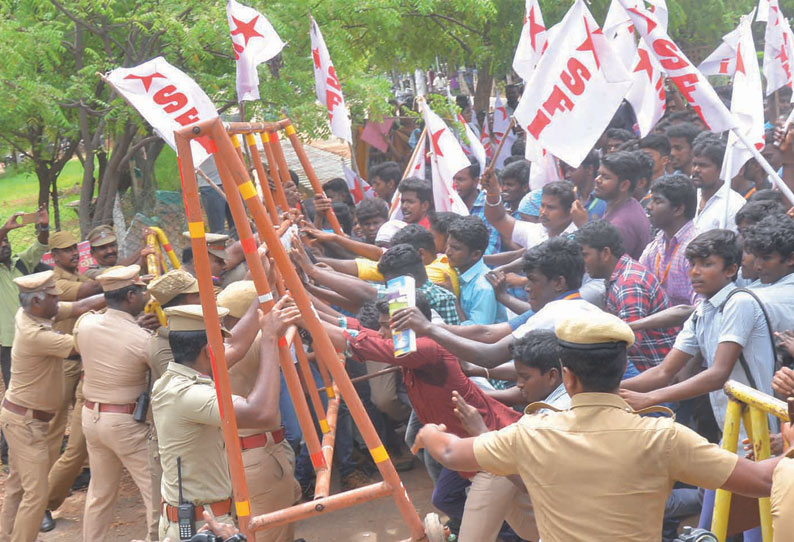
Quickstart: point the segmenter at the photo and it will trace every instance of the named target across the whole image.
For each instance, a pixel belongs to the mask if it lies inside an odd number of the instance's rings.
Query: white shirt
[[[726,225],[726,194],[725,186],[723,186],[707,201],[702,211],[697,210],[694,220],[696,235],[714,229],[727,229],[736,232],[738,232],[735,222],[735,217],[737,212],[746,202],[744,198],[737,192],[731,189],[727,189],[727,202],[728,208]],[[697,201],[700,202],[701,198],[701,189],[697,189]]]
[[[531,248],[549,239],[549,234],[547,229],[540,223],[534,223],[526,221],[517,220],[514,225],[511,238],[513,242],[525,248]],[[574,233],[578,229],[572,221],[560,235],[564,237]]]
[[[515,339],[519,339],[523,337],[532,330],[540,329],[554,331],[557,322],[563,318],[575,313],[592,313],[603,314],[603,311],[591,303],[583,299],[564,299],[553,301],[548,303],[539,311],[532,316],[512,333]]]

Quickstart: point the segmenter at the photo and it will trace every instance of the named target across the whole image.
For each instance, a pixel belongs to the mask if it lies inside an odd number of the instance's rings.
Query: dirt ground
[[[410,533],[403,523],[391,498],[384,498],[353,507],[312,518],[297,524],[296,538],[303,538],[308,542],[395,542],[409,538]],[[129,542],[134,539],[142,539],[145,533],[144,507],[136,487],[125,471],[120,488],[114,519],[107,542]],[[83,508],[87,491],[83,490],[72,494],[54,515],[57,524],[55,530],[48,533],[41,533],[37,540],[41,542],[59,542],[80,540]],[[417,462],[413,470],[401,474],[404,485],[421,518],[427,513],[436,510],[431,506],[432,484],[425,470]],[[0,475],[0,501],[4,493],[4,487],[7,474]],[[338,492],[338,480],[332,482],[332,492]]]

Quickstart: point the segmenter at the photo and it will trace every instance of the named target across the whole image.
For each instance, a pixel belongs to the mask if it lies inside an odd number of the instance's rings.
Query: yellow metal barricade
[[[786,403],[743,384],[733,381],[728,381],[723,388],[729,399],[726,414],[722,443],[723,449],[736,453],[739,443],[740,424],[744,423],[747,436],[752,441],[755,462],[769,458],[771,454],[770,449],[769,428],[767,415],[775,416],[783,422],[790,421]],[[725,542],[727,535],[732,493],[718,488],[716,493],[711,530],[720,542]],[[769,498],[759,498],[758,503],[763,542],[772,542],[772,518]]]
[[[167,265],[163,256],[163,251],[168,257],[168,259],[174,269],[180,269],[180,263],[167,237],[161,228],[154,227],[150,227],[151,233],[147,234],[146,238],[147,246],[155,252],[146,256],[147,272],[154,277],[159,277],[162,273],[167,272]],[[145,313],[156,314],[161,325],[166,327],[167,321],[161,306],[155,299],[151,299],[147,304],[145,308]]]

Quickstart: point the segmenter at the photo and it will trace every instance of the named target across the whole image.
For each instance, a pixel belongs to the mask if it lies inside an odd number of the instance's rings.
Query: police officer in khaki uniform
[[[5,485],[5,495],[0,523],[0,540],[23,541],[33,542],[37,538],[48,497],[48,473],[53,460],[47,442],[48,426],[62,402],[64,372],[62,360],[74,352],[72,335],[59,333],[53,329],[53,322],[76,316],[102,305],[101,296],[95,296],[76,303],[58,303],[59,290],[52,270],[13,279],[19,289],[20,308],[15,316],[15,335],[12,351],[11,381],[0,410],[0,421],[9,444],[9,475]]]
[[[794,441],[789,440],[790,448],[775,469],[773,476],[773,486],[771,494],[771,506],[773,522],[773,530],[774,542],[785,542],[789,540],[794,532]]]
[[[252,429],[239,429],[239,433],[252,516],[256,516],[292,506],[298,502],[301,494],[300,485],[294,477],[295,456],[291,447],[285,439],[280,413],[277,409],[273,425]],[[238,281],[227,286],[217,297],[218,305],[230,310],[224,321],[227,329],[233,329],[257,297],[254,281]],[[229,375],[232,395],[247,396],[251,391],[259,366],[261,334],[259,334],[242,360],[230,368]],[[282,526],[257,533],[255,538],[259,542],[294,542],[294,523]]]
[[[82,366],[79,354],[73,353],[64,362],[64,387],[63,402],[50,424],[48,440],[54,463],[50,471],[49,480],[50,494],[48,498],[47,510],[42,525],[42,532],[51,530],[56,526],[50,512],[57,509],[67,497],[76,478],[82,470],[87,458],[86,447],[81,425],[82,397]],[[62,292],[60,298],[65,301],[76,301],[83,298],[101,293],[101,287],[97,281],[89,279],[78,273],[79,257],[76,238],[68,231],[59,231],[50,235],[50,247],[55,266],[54,271],[57,285]],[[71,335],[76,318],[68,318],[55,323],[54,329]],[[62,455],[58,457],[62,444],[67,422],[67,412],[74,403],[70,421],[70,434],[66,449]]]
[[[160,538],[178,539],[177,510],[179,491],[177,480],[177,458],[181,458],[182,490],[185,500],[195,505],[196,528],[203,524],[203,510],[208,507],[219,522],[231,522],[232,490],[221,426],[219,405],[212,377],[204,317],[200,305],[188,305],[165,309],[170,329],[169,340],[175,359],[153,387],[152,405],[155,424],[158,429],[163,475],[161,490],[164,502],[160,522]],[[234,412],[239,429],[253,429],[276,426],[278,418],[279,372],[277,340],[299,317],[299,311],[290,298],[285,297],[266,315],[260,317],[261,338],[259,367],[248,397],[233,396]],[[218,309],[219,318],[225,317],[229,310]]]
[[[248,270],[239,241],[233,243],[228,235],[213,233],[206,233],[205,237],[210,258],[210,266],[215,284],[222,288],[245,277]],[[183,232],[183,238],[190,240],[189,232]]]
[[[82,420],[92,474],[86,498],[83,527],[83,542],[100,542],[105,540],[111,523],[123,466],[127,470],[138,487],[146,506],[151,535],[155,530],[151,500],[151,480],[148,465],[147,444],[150,426],[143,420],[138,422],[133,417],[139,396],[148,390],[148,346],[150,334],[136,324],[135,318],[143,309],[148,299],[145,285],[139,278],[140,266],[133,265],[125,267],[114,267],[99,276],[108,308],[106,312],[88,314],[80,318],[75,325],[75,341],[82,356],[85,375],[83,383],[84,402]]]
[[[718,447],[670,418],[640,417],[617,393],[626,365],[626,350],[634,341],[634,334],[627,324],[612,314],[588,315],[572,315],[558,322],[555,331],[559,343],[564,385],[571,398],[570,410],[526,415],[517,422],[497,431],[483,434],[475,438],[461,439],[432,424],[425,425],[417,437],[417,442],[445,467],[460,471],[484,471],[503,476],[518,474],[527,488],[534,507],[540,537],[545,542],[639,540],[660,540],[664,506],[675,480],[706,488],[720,488],[753,497],[769,496],[772,473],[780,458],[754,463]]]
[[[119,261],[118,247],[117,239],[114,228],[109,225],[99,225],[94,228],[87,234],[86,239],[90,244],[91,255],[96,262],[83,272],[84,276],[90,279],[95,279],[106,270],[117,265],[126,266],[140,263],[141,258],[154,252],[151,248],[145,245],[125,258]],[[144,238],[149,231],[150,230],[144,230]]]

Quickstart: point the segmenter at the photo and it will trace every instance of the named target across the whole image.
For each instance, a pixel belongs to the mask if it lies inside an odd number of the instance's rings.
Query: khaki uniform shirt
[[[63,293],[58,298],[63,301],[78,301],[77,297],[78,291],[82,283],[89,281],[89,279],[79,274],[69,272],[55,265],[54,270],[57,285]],[[63,333],[72,333],[76,318],[69,318],[59,321],[55,324],[54,329]]]
[[[20,307],[15,318],[15,333],[12,351],[11,376],[9,387],[5,397],[14,403],[31,409],[54,412],[59,409],[63,400],[63,358],[69,355],[73,347],[73,339],[71,335],[58,332],[53,329],[53,320],[39,318],[29,314]],[[69,318],[72,312],[72,303],[59,303],[56,319]]]
[[[151,399],[155,425],[157,430],[162,471],[161,496],[170,505],[178,505],[177,458],[181,456],[183,496],[185,500],[197,505],[225,500],[233,494],[222,433],[218,399],[212,379],[184,365],[172,362],[161,378],[154,384]]]
[[[116,309],[109,308],[103,313],[87,313],[77,321],[74,331],[75,342],[81,355],[85,374],[83,384],[83,394],[86,399],[94,402],[122,404],[135,402],[140,394],[146,391],[149,365],[148,356],[148,346],[151,335],[139,326],[130,314]]]
[[[231,391],[233,395],[247,397],[254,385],[259,371],[260,361],[261,333],[258,333],[251,346],[242,359],[229,369],[229,376]],[[273,431],[279,428],[277,426],[272,428],[252,429],[244,429],[238,428],[238,433],[241,437],[264,433],[264,431]],[[280,424],[280,414],[279,416],[279,426]]]
[[[156,331],[154,335],[150,337],[149,341],[148,352],[149,359],[152,370],[152,381],[154,382],[164,374],[167,369],[169,363],[174,361],[173,355],[168,338],[169,331],[167,327],[161,326]]]
[[[481,435],[474,441],[474,453],[477,461],[484,470],[499,475],[520,474],[533,502],[539,532],[544,542],[569,542],[575,540],[602,542],[660,540],[665,503],[675,480],[710,489],[720,487],[732,473],[738,458],[669,418],[651,418],[638,416],[619,395],[600,393],[581,393],[572,397],[570,411],[527,415],[502,430]]]
[[[790,540],[794,531],[794,459],[789,457],[781,460],[776,467],[773,474],[773,483],[771,495],[771,504],[773,527],[773,542],[784,542]]]

